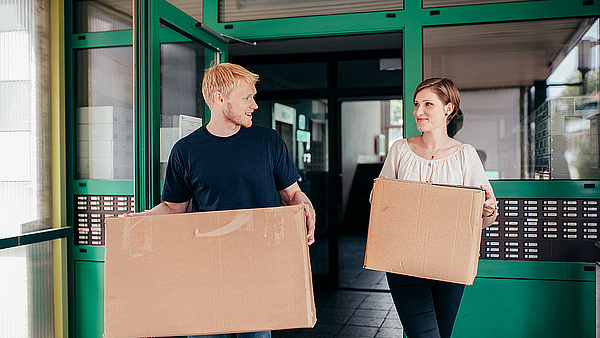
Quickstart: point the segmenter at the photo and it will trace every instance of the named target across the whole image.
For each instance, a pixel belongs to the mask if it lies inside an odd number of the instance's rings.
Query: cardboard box
[[[105,337],[180,336],[190,334],[214,334],[310,327],[315,325],[316,315],[306,234],[304,207],[296,205],[284,207],[193,213],[143,217],[109,218],[106,225],[105,272]]]
[[[436,185],[426,183],[388,179],[376,179],[374,185],[364,267],[370,269],[457,283],[471,285],[477,273],[482,226],[482,214],[485,192],[478,188]]]

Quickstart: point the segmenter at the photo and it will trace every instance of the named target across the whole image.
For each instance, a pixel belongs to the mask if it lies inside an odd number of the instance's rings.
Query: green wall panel
[[[454,331],[452,337],[458,338],[475,337],[498,338],[503,337],[536,338],[540,337],[573,338],[594,337],[595,329],[595,301],[594,294],[595,286],[594,282],[586,282],[477,278],[472,286],[467,286],[457,318]]]
[[[75,271],[75,284],[77,287],[75,291],[75,313],[77,320],[75,331],[75,337],[82,338],[101,338],[104,331],[104,315],[103,311],[104,305],[104,262],[76,261],[74,265]]]

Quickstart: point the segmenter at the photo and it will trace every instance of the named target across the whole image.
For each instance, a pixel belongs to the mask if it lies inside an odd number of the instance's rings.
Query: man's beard
[[[232,122],[237,125],[244,126],[242,127],[249,128],[252,124],[252,119],[247,117],[246,114],[240,115],[242,116],[234,114],[233,106],[228,102],[226,108],[224,112],[224,116],[228,121]]]

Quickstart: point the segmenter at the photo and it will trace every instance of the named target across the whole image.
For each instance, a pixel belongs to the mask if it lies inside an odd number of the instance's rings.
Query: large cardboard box
[[[365,268],[469,285],[473,283],[477,270],[482,229],[482,214],[485,192],[477,188],[437,185],[426,183],[388,179],[376,179],[374,184],[366,251],[364,264]]]
[[[180,214],[160,216],[108,218],[106,226],[105,273],[105,337],[177,336],[191,334],[231,333],[306,327],[314,327],[316,320],[309,255],[306,236],[305,213],[301,205],[283,207]]]

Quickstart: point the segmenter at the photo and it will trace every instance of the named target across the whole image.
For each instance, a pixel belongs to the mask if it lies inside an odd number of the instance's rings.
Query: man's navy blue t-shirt
[[[164,201],[178,203],[192,200],[192,211],[209,211],[278,206],[278,196],[277,192],[288,187],[297,181],[300,177],[284,142],[276,130],[254,125],[249,128],[241,127],[237,133],[229,137],[218,137],[209,133],[204,126],[180,140],[174,145],[168,161],[162,197]]]

